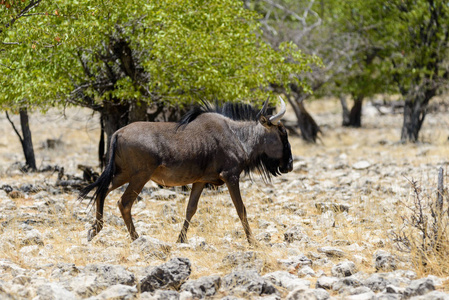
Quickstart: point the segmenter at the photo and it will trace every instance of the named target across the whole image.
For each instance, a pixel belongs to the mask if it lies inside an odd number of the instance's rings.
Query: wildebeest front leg
[[[177,241],[179,243],[185,243],[187,240],[186,236],[188,228],[190,224],[191,219],[195,213],[197,209],[198,201],[201,195],[203,188],[204,190],[205,183],[204,183],[197,182],[192,185],[192,189],[189,198],[188,204],[186,210],[186,217],[181,231]]]
[[[226,181],[226,184],[230,193],[233,202],[243,226],[249,244],[254,244],[255,242],[253,238],[251,230],[248,223],[246,209],[243,203],[239,187],[239,183],[238,179],[234,179],[236,180]]]
[[[147,181],[142,179],[142,177],[137,177],[132,179],[129,184],[121,198],[117,203],[123,218],[125,224],[129,232],[131,239],[134,240],[138,238],[139,236],[136,231],[133,222],[131,214],[131,209],[134,202],[138,195],[141,191]]]

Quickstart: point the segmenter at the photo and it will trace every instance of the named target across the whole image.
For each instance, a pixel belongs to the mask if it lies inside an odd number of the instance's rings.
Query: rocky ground
[[[45,115],[35,113],[31,120],[38,165],[42,172],[22,173],[17,162],[23,160],[19,143],[4,116],[0,118],[0,299],[196,299],[200,298],[229,299],[449,299],[448,261],[431,261],[425,267],[417,261],[417,252],[412,248],[405,250],[404,244],[394,242],[393,237],[403,234],[414,235],[409,223],[418,191],[424,213],[430,208],[429,203],[435,199],[438,168],[442,167],[447,175],[449,160],[449,120],[447,111],[428,115],[421,133],[422,142],[417,144],[398,144],[402,118],[385,107],[380,111],[371,106],[364,107],[363,129],[342,129],[338,104],[331,101],[317,101],[308,106],[324,132],[317,145],[306,144],[297,137],[290,138],[294,155],[294,171],[267,184],[257,177],[242,179],[242,191],[252,229],[260,244],[251,248],[247,243],[241,225],[226,189],[208,190],[204,192],[188,233],[189,244],[174,243],[181,228],[188,193],[180,189],[161,189],[149,183],[141,194],[141,200],[133,206],[133,215],[140,238],[133,242],[129,238],[116,205],[122,191],[114,191],[107,199],[105,210],[105,227],[93,241],[87,243],[86,236],[93,218],[93,211],[87,208],[87,202],[77,201],[77,180],[83,175],[78,165],[96,166],[96,147],[99,135],[98,119],[85,110],[68,108],[64,116],[52,110]]]

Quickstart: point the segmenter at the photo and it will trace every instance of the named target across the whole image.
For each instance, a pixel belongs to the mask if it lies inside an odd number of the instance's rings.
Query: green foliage
[[[54,0],[38,2],[33,9],[25,10],[33,1],[15,2],[10,8],[0,5],[0,36],[2,40],[0,56],[0,107],[31,105],[42,107],[71,103],[93,106],[106,100],[117,99],[121,101],[143,101],[150,102],[156,99],[178,104],[195,102],[201,99],[214,99],[259,101],[266,98],[268,84],[284,86],[293,81],[300,85],[305,85],[290,75],[309,71],[310,58],[302,53],[291,43],[283,43],[277,51],[261,39],[261,32],[257,14],[244,8],[242,2],[237,0],[194,1],[184,0],[172,0],[144,2],[135,0],[125,1]],[[111,53],[116,42],[125,42],[130,49],[136,76],[122,70],[118,70]],[[117,78],[108,78],[107,74],[120,74]]]
[[[366,86],[373,91],[382,92],[399,92],[404,95],[408,94],[418,86],[423,90],[432,89],[441,84],[441,80],[447,81],[447,61],[448,55],[449,7],[446,0],[418,0],[414,1],[396,0],[379,2],[372,0],[363,1],[357,0],[344,1],[342,6],[344,13],[339,23],[343,25],[342,29],[351,32],[356,32],[364,42],[359,54],[363,55],[361,68],[364,74],[369,74],[368,79],[373,79],[373,83]],[[382,86],[380,90],[376,90],[376,86]]]

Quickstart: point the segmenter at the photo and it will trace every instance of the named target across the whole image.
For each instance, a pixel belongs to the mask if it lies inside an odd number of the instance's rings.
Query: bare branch
[[[19,138],[20,141],[23,145],[23,139],[16,127],[12,120],[11,120],[7,111],[5,111],[7,119],[10,123],[12,125],[13,129]]]

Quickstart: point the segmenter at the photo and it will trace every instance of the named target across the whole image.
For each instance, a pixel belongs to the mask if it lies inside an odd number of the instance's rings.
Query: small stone
[[[306,266],[302,268],[298,271],[298,276],[303,277],[308,276],[312,277],[316,277],[316,274],[313,269],[309,266]]]
[[[352,168],[356,170],[363,170],[367,169],[373,165],[370,162],[362,160],[357,162],[352,165]]]
[[[306,233],[305,234],[301,225],[296,225],[294,226],[289,228],[284,234],[284,239],[286,242],[303,241],[307,241],[310,239],[309,238]]]
[[[315,286],[317,289],[320,288],[327,290],[331,290],[334,284],[340,280],[336,277],[320,276],[316,282],[316,286]]]
[[[54,299],[75,300],[76,296],[71,292],[66,289],[61,285],[57,283],[53,282],[54,283],[50,283],[42,285],[37,287],[36,292],[36,293],[39,298],[37,299]]]
[[[141,252],[148,253],[152,251],[161,251],[165,253],[167,253],[171,251],[172,245],[159,240],[148,236],[143,235],[139,237],[139,238],[132,242],[131,247],[139,249]]]
[[[374,292],[380,292],[384,291],[389,283],[385,278],[378,274],[374,274],[364,280],[363,284],[369,288]]]
[[[329,246],[325,246],[317,249],[318,252],[326,254],[329,257],[343,257],[347,254],[344,251],[338,248],[333,247]]]
[[[426,278],[421,278],[423,279],[414,280],[411,282],[409,286],[405,288],[405,290],[404,295],[408,298],[414,296],[424,295],[425,294],[431,291],[434,291],[435,289],[434,281],[432,279]]]
[[[343,279],[340,279],[332,285],[332,289],[341,293],[343,291],[348,288],[356,288],[362,286],[362,282],[353,275],[352,276],[341,278]]]
[[[351,261],[343,261],[345,262],[341,262],[334,266],[333,266],[331,270],[332,276],[337,277],[345,277],[353,275],[356,271],[356,267],[354,263]]]
[[[280,294],[270,281],[263,278],[254,270],[244,270],[242,271],[235,271],[223,277],[222,281],[222,285],[221,289],[225,292],[229,292],[232,294],[240,294],[253,293],[257,295],[263,295]]]
[[[286,300],[325,300],[330,299],[330,294],[325,290],[320,288],[316,289],[302,289],[300,288],[293,291],[292,291],[287,295]]]
[[[200,299],[213,296],[217,293],[221,285],[221,280],[220,276],[215,275],[209,276],[202,277],[196,280],[190,280],[184,283],[181,287],[181,291],[186,291],[190,293],[194,298],[200,298]]]
[[[383,250],[379,250],[374,253],[374,261],[375,267],[378,272],[379,270],[386,271],[391,271],[396,270],[397,266],[397,259],[392,255],[388,252]]]
[[[98,295],[95,297],[98,299],[104,300],[109,299],[113,299],[130,300],[135,299],[138,292],[137,288],[125,285],[117,284],[118,285],[113,285],[109,287]]]
[[[292,291],[299,288],[306,289],[310,288],[310,281],[298,278],[298,277],[286,271],[274,271],[276,272],[269,273],[263,276],[263,278],[268,280],[275,285],[286,288],[288,290]]]
[[[291,256],[286,259],[280,259],[279,258],[278,263],[282,265],[286,268],[290,270],[291,269],[296,270],[305,266],[311,266],[313,261],[306,256],[302,254],[299,255],[295,256]]]
[[[97,275],[96,281],[103,282],[110,285],[115,284],[120,284],[132,286],[136,283],[136,279],[134,275],[130,272],[126,270],[123,266],[116,265],[102,264],[88,264],[83,270],[84,274],[89,275]]]
[[[154,267],[150,269],[147,276],[140,280],[139,284],[141,292],[145,292],[147,291],[152,292],[159,289],[163,289],[173,287],[178,287],[190,276],[191,270],[191,264],[189,259],[185,258],[173,258],[169,261],[161,265]]]
[[[237,270],[251,269],[255,269],[260,270],[263,266],[263,260],[260,259],[258,253],[253,251],[247,251],[245,252],[235,252],[231,253],[224,257],[222,261],[224,265],[231,268],[235,268]]]

